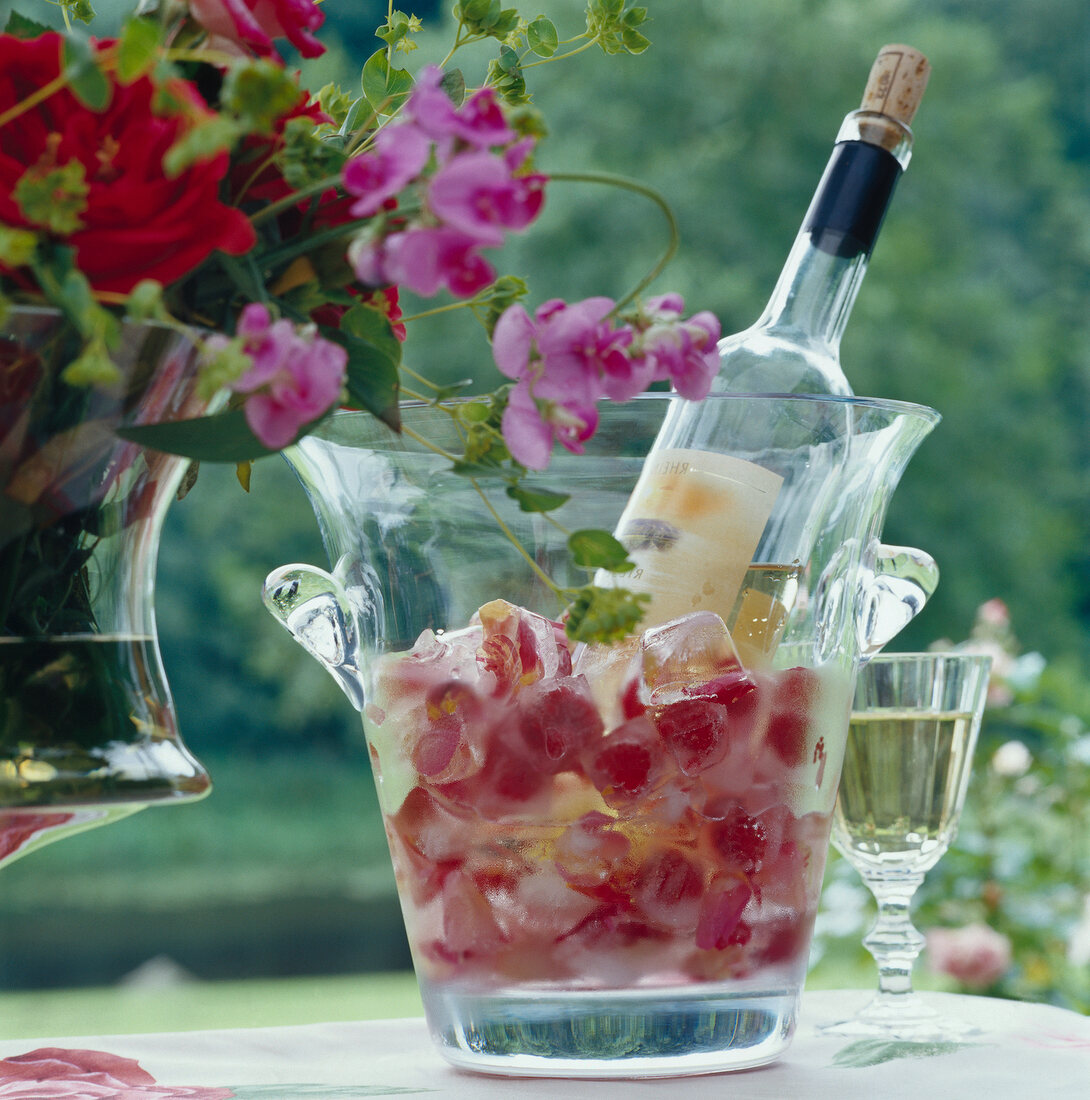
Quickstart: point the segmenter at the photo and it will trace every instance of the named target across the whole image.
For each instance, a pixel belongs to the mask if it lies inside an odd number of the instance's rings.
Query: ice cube
[[[585,677],[597,706],[607,726],[611,727],[637,715],[643,706],[636,698],[639,683],[641,646],[639,637],[633,636],[611,645],[585,645],[580,647],[573,664],[573,674]],[[632,701],[640,710],[633,710]]]
[[[475,617],[483,629],[483,640],[477,656],[479,668],[495,678],[495,693],[500,694],[521,689],[531,683],[569,674],[571,670],[571,653],[562,627],[553,621],[503,600],[495,600],[480,607]]]
[[[657,851],[641,863],[634,877],[632,897],[642,914],[652,924],[676,932],[690,932],[695,929],[699,918],[707,873],[705,868],[676,848],[670,847]]]
[[[728,630],[720,617],[710,612],[697,612],[646,631],[641,637],[641,700],[656,706],[690,696],[693,687],[710,681],[741,664]]]
[[[519,720],[518,727],[524,745],[535,768],[551,774],[578,768],[581,751],[603,733],[605,728],[583,676],[574,676],[561,679],[540,681],[526,688],[518,697]]]

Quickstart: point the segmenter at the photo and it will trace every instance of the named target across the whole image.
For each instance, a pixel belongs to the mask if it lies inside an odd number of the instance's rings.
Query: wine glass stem
[[[878,915],[875,924],[862,941],[875,960],[878,968],[880,994],[903,995],[912,994],[912,971],[916,960],[925,943],[925,939],[913,925],[910,915],[911,900],[925,876],[921,873],[907,872],[899,875],[867,877],[867,884],[878,902]]]

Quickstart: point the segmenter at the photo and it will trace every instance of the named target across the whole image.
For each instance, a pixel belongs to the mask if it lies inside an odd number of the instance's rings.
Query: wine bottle
[[[740,432],[772,431],[771,425],[727,424],[721,403],[677,402],[665,419],[615,533],[637,566],[619,583],[651,597],[642,623],[645,628],[696,610],[713,610],[725,620],[745,663],[759,663],[773,652],[799,581],[800,563],[755,559],[783,481],[774,471],[717,451],[717,443]],[[913,136],[910,127],[929,75],[929,64],[919,51],[903,45],[887,45],[877,54],[860,108],[845,117],[829,161],[767,307],[753,326],[719,342],[721,368],[712,386],[713,393],[852,395],[839,362],[839,343],[894,188],[910,157]]]
[[[713,384],[713,392],[785,393],[851,395],[852,389],[840,366],[839,344],[891,198],[911,155],[913,136],[910,127],[929,75],[929,64],[920,52],[903,45],[887,45],[879,52],[871,71],[860,108],[845,117],[827,165],[767,306],[753,326],[719,342],[720,370]]]

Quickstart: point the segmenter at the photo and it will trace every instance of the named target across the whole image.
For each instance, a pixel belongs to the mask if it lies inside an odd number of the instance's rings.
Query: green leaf
[[[98,66],[96,57],[89,44],[79,39],[66,36],[63,47],[63,69],[73,95],[90,110],[98,112],[104,110],[109,104],[112,94],[112,86]]]
[[[26,221],[59,236],[71,235],[83,227],[82,215],[86,208],[90,187],[86,180],[86,171],[82,162],[74,158],[61,165],[49,165],[50,158],[47,153],[37,165],[31,167],[19,178],[12,192],[12,196]]]
[[[413,86],[413,79],[410,73],[403,69],[395,69],[390,66],[385,49],[381,49],[373,54],[364,65],[361,76],[361,84],[364,95],[374,111],[380,114],[393,114],[401,107]]]
[[[508,496],[518,502],[521,512],[544,513],[555,509],[561,506],[570,498],[570,494],[561,493],[548,490],[530,488],[520,485],[508,486],[506,491]]]
[[[500,0],[461,0],[456,9],[457,14],[466,24],[474,24],[487,27],[500,17],[501,5]]]
[[[636,593],[624,588],[605,588],[593,585],[588,585],[576,591],[565,618],[565,632],[571,640],[592,643],[610,643],[624,639],[633,633],[643,618],[643,605],[651,600],[647,593]]]
[[[252,433],[240,408],[220,414],[193,419],[120,427],[116,433],[123,439],[150,448],[204,462],[238,463],[276,453],[263,445]],[[298,434],[305,434],[306,428]]]
[[[611,534],[604,530],[584,529],[573,532],[568,538],[568,547],[576,564],[584,568],[593,569],[601,568],[617,572],[626,572],[634,568],[623,545]]]
[[[489,403],[484,401],[471,401],[457,407],[457,416],[459,421],[467,426],[486,422],[492,416],[492,409]],[[467,379],[457,384],[459,387],[472,384],[472,380]]]
[[[478,479],[486,479],[509,476],[508,472],[497,462],[456,460],[452,465],[452,469],[457,475]]]
[[[194,162],[210,158],[223,151],[230,149],[242,131],[238,122],[222,115],[214,115],[189,128],[178,141],[173,144],[163,156],[163,169],[168,178],[175,178]]]
[[[378,311],[364,306],[357,306],[344,315],[339,329],[323,329],[322,334],[348,351],[347,388],[350,403],[371,413],[396,430],[400,430],[398,366],[400,362],[400,344],[392,332],[388,319]]]
[[[461,105],[465,100],[466,85],[464,74],[461,69],[453,69],[445,71],[440,81],[440,86],[451,100],[456,107]]]
[[[16,268],[28,264],[34,256],[37,244],[37,237],[33,232],[0,224],[0,262],[10,268]]]
[[[160,43],[160,34],[158,24],[148,19],[134,18],[126,22],[122,31],[118,48],[118,77],[121,83],[128,83],[152,69],[158,59]]]
[[[867,1067],[898,1059],[929,1057],[953,1053],[966,1044],[953,1041],[937,1041],[927,1042],[875,1039],[863,1039],[850,1044],[839,1051],[833,1058],[834,1065],[850,1068]]]
[[[3,32],[19,39],[30,39],[35,38],[44,33],[48,33],[52,29],[45,25],[28,18],[13,10],[9,16]]]
[[[374,116],[374,112],[366,97],[362,96],[351,104],[340,129],[341,135],[349,135],[366,125]]]
[[[548,19],[541,15],[527,26],[527,43],[531,51],[541,57],[552,57],[558,48],[559,40],[558,33],[554,24]]]

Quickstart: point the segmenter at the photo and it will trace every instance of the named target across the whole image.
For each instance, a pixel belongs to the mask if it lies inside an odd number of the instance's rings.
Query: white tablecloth
[[[0,1098],[113,1100],[340,1100],[397,1095],[462,1100],[520,1097],[529,1100],[637,1100],[654,1097],[682,1098],[737,1097],[746,1100],[832,1100],[908,1098],[915,1100],[1029,1100],[1063,1098],[1090,1100],[1090,1018],[1055,1008],[982,998],[929,994],[937,1008],[977,1024],[984,1032],[952,1051],[874,1046],[818,1034],[816,1026],[849,1016],[870,994],[854,991],[805,993],[797,1037],[781,1061],[759,1069],[715,1076],[636,1081],[570,1081],[490,1077],[454,1070],[434,1051],[422,1019],[269,1028],[0,1042]],[[40,1048],[105,1052],[116,1060],[51,1052],[51,1080],[14,1079],[11,1074],[42,1073],[20,1057]]]

